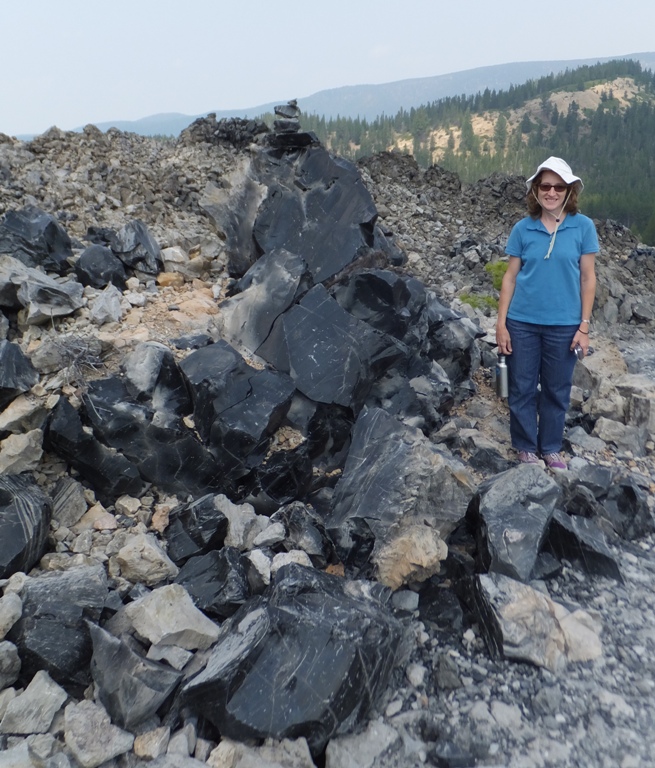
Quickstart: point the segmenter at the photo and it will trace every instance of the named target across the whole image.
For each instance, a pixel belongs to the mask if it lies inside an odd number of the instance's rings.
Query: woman
[[[597,234],[592,220],[578,212],[578,195],[583,188],[581,180],[564,160],[551,156],[538,167],[536,173],[526,181],[528,215],[513,227],[505,247],[509,262],[500,291],[496,338],[499,353],[507,355],[511,441],[521,463],[536,464],[541,458],[551,470],[566,470],[567,466],[560,455],[566,413],[568,409],[577,345],[586,356],[589,346],[589,331],[596,286],[594,260],[599,248]]]

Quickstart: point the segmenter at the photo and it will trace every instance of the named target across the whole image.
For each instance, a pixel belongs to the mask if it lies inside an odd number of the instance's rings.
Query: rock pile
[[[436,166],[423,174],[409,157],[382,153],[355,166],[324,151],[312,134],[301,132],[296,104],[280,106],[274,132],[254,121],[200,119],[170,143],[88,126],[80,135],[51,130],[26,145],[0,135],[0,586],[0,765],[65,767],[154,763],[161,766],[356,765],[574,765],[590,742],[572,722],[568,753],[559,749],[557,712],[586,677],[600,679],[614,651],[600,608],[611,605],[650,558],[654,521],[655,383],[627,369],[610,336],[647,351],[654,337],[655,254],[614,222],[598,223],[601,242],[597,327],[607,340],[578,369],[566,436],[572,470],[553,478],[541,467],[512,467],[503,403],[490,392],[493,317],[462,303],[462,293],[494,293],[486,265],[502,259],[502,243],[523,205],[523,180],[497,175],[469,187]],[[603,707],[619,725],[632,709],[626,698],[600,685]],[[631,741],[616,732],[613,757]]]

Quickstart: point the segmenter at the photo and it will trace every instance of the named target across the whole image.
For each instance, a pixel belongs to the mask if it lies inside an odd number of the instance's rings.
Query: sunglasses
[[[558,184],[540,183],[538,186],[539,190],[543,192],[547,192],[553,189],[558,193],[562,193],[567,190],[567,185],[562,184]]]

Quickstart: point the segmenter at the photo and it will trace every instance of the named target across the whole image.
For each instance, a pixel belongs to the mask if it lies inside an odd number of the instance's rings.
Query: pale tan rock
[[[161,273],[157,277],[157,284],[163,287],[182,287],[185,281],[183,275],[178,272],[170,271]]]
[[[428,526],[414,525],[404,529],[398,538],[394,538],[374,555],[378,579],[384,584],[395,590],[408,583],[424,581],[439,572],[441,562],[447,558],[448,547],[436,531]]]
[[[115,560],[119,567],[122,576],[132,582],[143,583],[149,586],[154,586],[170,578],[174,578],[179,570],[162,549],[154,536],[150,534],[137,534],[129,538],[127,544],[115,555]]]
[[[91,507],[87,511],[78,521],[75,525],[71,526],[71,530],[75,533],[79,533],[85,530],[89,530],[94,529],[95,524],[97,521],[105,519],[106,515],[109,514],[105,508],[101,503],[97,502]]]
[[[94,768],[132,749],[135,736],[111,724],[110,718],[104,708],[90,701],[83,701],[78,704],[70,703],[65,710],[65,741],[73,756],[83,768]]]
[[[215,642],[219,634],[219,626],[206,617],[195,605],[185,588],[177,584],[171,584],[156,589],[144,597],[125,606],[125,614],[137,632],[154,644],[167,645],[175,645],[187,650],[206,649]]]
[[[305,738],[300,738],[295,740],[285,739],[278,741],[270,741],[259,747],[253,747],[226,739],[222,740],[210,754],[206,764],[211,768],[316,768]]]
[[[23,434],[11,434],[4,440],[0,441],[0,474],[17,474],[34,470],[38,467],[43,453],[43,433],[41,429],[36,429]]]
[[[137,735],[134,742],[134,751],[137,756],[144,759],[152,760],[166,753],[170,737],[170,728],[166,725],[141,734]]]
[[[32,429],[39,428],[42,424],[47,414],[47,408],[45,402],[45,398],[40,398],[28,393],[20,395],[16,398],[0,412],[0,432],[23,432]]]
[[[117,514],[121,514],[129,517],[133,517],[141,507],[141,503],[139,499],[124,494],[115,501],[114,506]]]

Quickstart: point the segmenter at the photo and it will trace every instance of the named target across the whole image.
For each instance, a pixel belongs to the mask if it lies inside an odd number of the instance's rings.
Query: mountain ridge
[[[407,79],[378,84],[349,85],[320,91],[305,97],[298,97],[299,106],[304,114],[317,114],[327,118],[340,116],[372,120],[383,114],[395,114],[399,109],[415,107],[449,96],[472,95],[485,89],[500,90],[546,75],[589,64],[606,62],[615,59],[632,59],[640,62],[645,69],[655,70],[655,52],[641,52],[624,55],[570,60],[519,62],[481,67],[440,75]],[[297,96],[288,94],[278,100],[243,109],[212,110],[196,115],[186,115],[182,113],[159,113],[134,120],[119,120],[91,123],[103,131],[113,128],[146,136],[165,135],[177,135],[197,118],[214,113],[218,119],[230,117],[252,118],[273,112],[275,106]],[[30,140],[34,135],[22,135],[19,139]],[[81,125],[75,131],[83,130]]]

